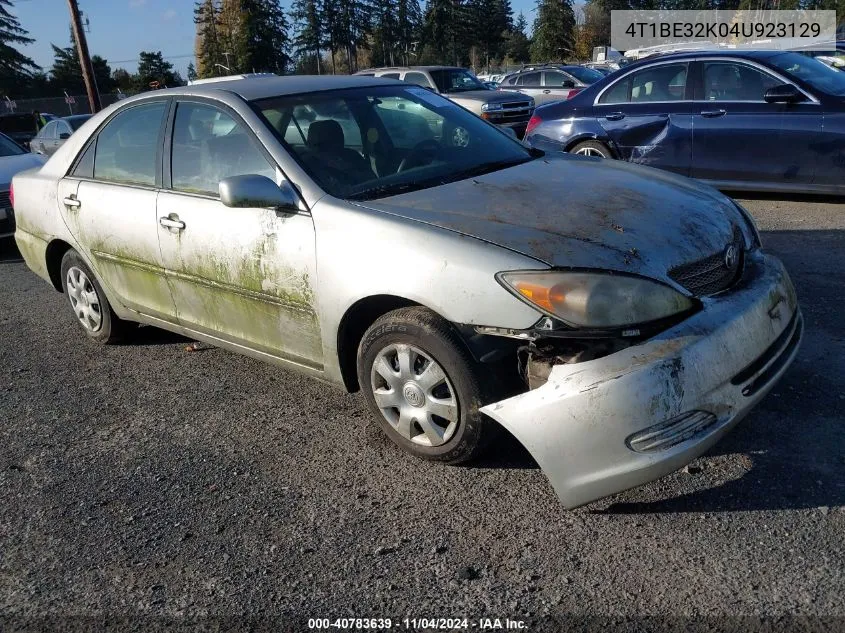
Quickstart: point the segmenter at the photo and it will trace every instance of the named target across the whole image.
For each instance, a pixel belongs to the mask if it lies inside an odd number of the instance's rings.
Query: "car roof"
[[[213,96],[220,92],[227,92],[236,94],[248,101],[274,97],[294,95],[349,88],[388,85],[392,84],[405,86],[408,85],[400,81],[356,75],[301,75],[297,76],[280,76],[254,77],[157,90],[152,94],[173,95]],[[141,93],[148,96],[152,93]]]
[[[644,65],[652,61],[657,61],[695,59],[702,56],[711,57],[715,57],[761,59],[767,59],[777,55],[794,51],[789,50],[755,49],[713,49],[704,48],[694,50],[677,52],[657,53],[653,54],[624,66],[623,68],[627,70],[636,66]]]
[[[457,66],[433,65],[429,66],[401,66],[379,67],[359,71],[359,73],[363,73],[391,71],[424,71],[447,70],[465,70]]]

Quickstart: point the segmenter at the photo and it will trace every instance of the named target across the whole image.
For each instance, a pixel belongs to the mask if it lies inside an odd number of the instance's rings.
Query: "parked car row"
[[[374,420],[395,444],[416,457],[455,464],[480,455],[501,424],[537,459],[566,508],[580,505],[667,474],[704,452],[740,421],[780,378],[795,357],[804,329],[794,289],[781,262],[763,251],[754,222],[741,206],[710,187],[653,169],[526,147],[452,102],[464,95],[471,106],[509,103],[515,95],[477,89],[474,78],[446,68],[429,68],[414,86],[406,69],[394,69],[396,82],[357,77],[261,77],[155,91],[122,100],[87,121],[40,170],[22,171],[13,180],[17,243],[28,267],[64,295],[81,331],[91,340],[109,344],[131,334],[132,324],[145,323],[271,362],[364,394]],[[664,87],[685,96],[688,86],[669,77]]]
[[[845,74],[807,55],[785,51],[736,50],[702,51],[650,56],[596,82],[568,100],[536,108],[524,140],[531,146],[548,152],[563,151],[590,156],[623,160],[695,177],[722,189],[797,192],[844,195],[845,189]]]

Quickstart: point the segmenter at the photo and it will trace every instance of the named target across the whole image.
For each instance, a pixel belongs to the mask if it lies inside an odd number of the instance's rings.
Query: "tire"
[[[119,319],[112,309],[100,284],[93,273],[76,251],[68,250],[62,259],[61,270],[62,288],[79,324],[88,337],[103,344],[113,344],[122,341],[131,327],[135,324]]]
[[[374,415],[389,438],[406,451],[420,458],[454,464],[465,462],[479,456],[498,432],[498,426],[479,412],[479,408],[489,401],[488,394],[494,393],[495,375],[475,361],[468,352],[458,334],[450,324],[430,310],[420,307],[409,307],[390,312],[377,319],[365,333],[359,346],[357,360],[359,384]],[[408,372],[403,370],[400,359],[407,349]],[[437,366],[444,376],[438,380]]]
[[[612,159],[613,157],[609,149],[605,144],[598,141],[584,141],[577,144],[569,150],[569,153],[602,158]]]

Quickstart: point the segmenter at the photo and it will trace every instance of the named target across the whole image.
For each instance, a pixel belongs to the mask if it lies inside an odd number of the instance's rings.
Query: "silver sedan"
[[[29,267],[64,294],[81,330],[92,340],[109,344],[126,337],[136,323],[153,325],[292,369],[365,395],[377,423],[398,446],[419,457],[457,464],[477,456],[503,426],[526,446],[548,476],[565,507],[574,507],[664,475],[697,457],[736,424],[774,385],[796,354],[803,327],[795,293],[781,262],[763,252],[754,223],[742,208],[715,190],[678,177],[628,164],[529,150],[496,128],[434,93],[405,83],[361,77],[261,77],[157,91],[122,101],[92,118],[39,170],[14,177],[18,245]]]

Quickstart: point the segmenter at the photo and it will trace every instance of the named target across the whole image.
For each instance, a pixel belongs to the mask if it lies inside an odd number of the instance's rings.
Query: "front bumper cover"
[[[732,290],[703,300],[703,310],[643,343],[593,361],[553,367],[547,383],[535,390],[486,406],[480,410],[500,423],[527,448],[548,478],[564,506],[569,509],[642,484],[677,470],[712,446],[747,414],[768,392],[795,358],[804,327],[790,278],[778,259],[756,252],[749,256],[744,276]],[[708,412],[713,423],[697,426],[664,449],[640,452],[631,448],[630,437],[649,428],[694,412]]]

